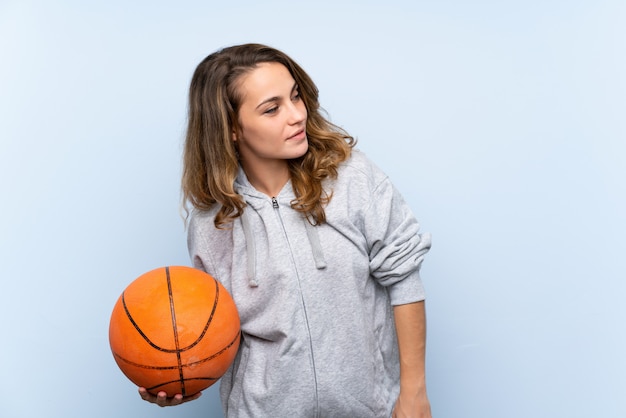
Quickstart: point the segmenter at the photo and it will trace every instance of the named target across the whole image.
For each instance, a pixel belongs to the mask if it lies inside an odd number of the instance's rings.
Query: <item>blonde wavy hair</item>
[[[338,165],[349,157],[356,142],[346,131],[327,120],[322,114],[318,99],[320,93],[313,81],[299,65],[284,53],[268,46],[257,44],[244,44],[224,48],[206,57],[197,67],[192,78],[189,91],[188,122],[183,154],[182,192],[183,206],[188,218],[190,205],[198,210],[206,210],[217,204],[221,205],[214,222],[217,228],[224,228],[242,213],[246,204],[241,196],[234,191],[234,183],[239,167],[238,158],[231,132],[238,130],[238,113],[242,98],[238,88],[238,79],[255,69],[258,64],[271,62],[280,63],[286,67],[299,87],[299,91],[308,113],[306,128],[309,147],[307,152],[301,157],[288,161],[291,180],[296,198],[291,203],[292,208],[300,212],[314,225],[326,222],[324,207],[332,197],[332,192],[325,191],[322,183],[327,178],[336,178]]]

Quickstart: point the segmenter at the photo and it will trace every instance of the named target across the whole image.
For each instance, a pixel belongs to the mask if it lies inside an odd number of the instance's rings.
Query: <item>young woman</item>
[[[354,139],[321,115],[316,85],[299,65],[282,52],[263,45],[247,44],[226,48],[212,54],[201,62],[192,77],[182,183],[184,201],[191,206],[188,242],[193,265],[220,280],[232,295],[239,309],[243,339],[236,360],[221,381],[220,393],[226,417],[431,417],[425,382],[425,331],[424,294],[418,270],[430,245],[429,234],[420,235],[417,221],[389,179],[356,148]],[[142,398],[162,406],[174,405],[197,398],[163,393],[155,396],[140,388]]]

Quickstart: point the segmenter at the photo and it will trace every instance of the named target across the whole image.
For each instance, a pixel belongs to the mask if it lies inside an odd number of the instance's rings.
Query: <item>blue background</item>
[[[140,401],[134,386],[119,372],[108,347],[108,321],[113,304],[126,285],[141,273],[163,265],[189,264],[179,205],[180,164],[188,83],[198,62],[219,47],[244,42],[263,42],[283,50],[303,65],[321,89],[321,102],[333,120],[359,138],[361,148],[391,176],[435,242],[422,270],[428,294],[428,388],[435,418],[626,417],[626,335],[624,331],[626,283],[626,3],[619,1],[376,1],[256,2],[72,1],[0,0],[0,230],[2,343],[0,347],[1,417],[220,417],[216,384],[199,401],[166,410]]]

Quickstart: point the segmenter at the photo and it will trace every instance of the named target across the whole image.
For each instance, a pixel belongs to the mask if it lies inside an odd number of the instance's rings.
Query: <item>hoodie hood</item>
[[[257,273],[257,254],[255,242],[255,237],[252,230],[249,210],[259,211],[267,209],[269,207],[276,211],[276,215],[280,217],[280,207],[290,207],[292,201],[296,198],[290,180],[283,187],[277,196],[271,197],[255,189],[249,181],[242,167],[240,165],[238,173],[234,186],[235,190],[238,194],[242,195],[247,206],[240,218],[241,226],[245,237],[247,258],[247,274],[250,287],[257,287],[259,284],[259,279]],[[317,269],[324,269],[327,265],[318,232],[315,226],[310,223],[307,218],[303,215],[301,220],[304,222],[308,239],[315,264]]]

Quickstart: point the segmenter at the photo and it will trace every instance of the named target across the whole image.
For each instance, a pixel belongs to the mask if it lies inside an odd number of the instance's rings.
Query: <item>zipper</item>
[[[303,309],[305,322],[309,339],[309,347],[311,355],[312,370],[314,385],[314,392],[316,407],[316,417],[319,417],[320,412],[319,399],[317,376],[315,361],[315,358],[313,352],[309,322],[306,306],[300,283],[300,277],[295,259],[282,216],[279,209],[279,205],[276,197],[272,197],[271,199],[273,207],[281,225],[285,239],[291,255],[293,268],[300,288],[301,301]]]

